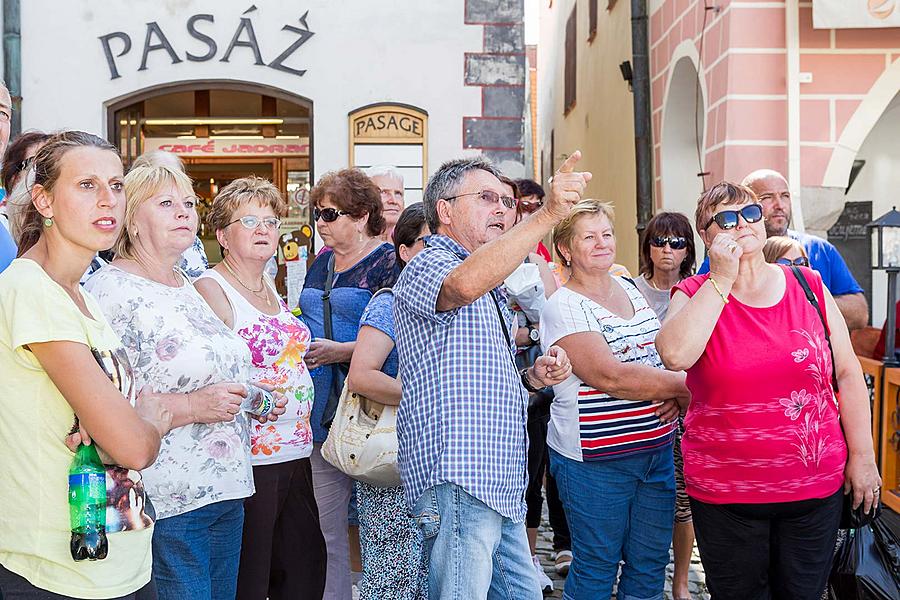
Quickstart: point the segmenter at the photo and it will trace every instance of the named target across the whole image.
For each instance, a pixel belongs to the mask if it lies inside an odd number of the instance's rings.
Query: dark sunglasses
[[[345,211],[341,211],[331,207],[328,207],[323,209],[315,208],[313,209],[314,220],[317,221],[321,219],[329,223],[336,221],[339,216],[345,216],[351,214]]]
[[[478,195],[483,202],[492,206],[499,202],[500,202],[508,209],[516,208],[516,202],[515,198],[508,196],[501,196],[496,192],[489,190],[478,191],[444,198],[444,200],[451,201],[460,197]]]
[[[808,257],[799,257],[793,260],[785,258],[776,258],[775,263],[788,266],[800,266],[809,267],[810,265]]]
[[[672,250],[678,250],[685,249],[687,245],[687,241],[686,238],[679,236],[672,236],[666,237],[660,236],[650,237],[649,244],[654,247],[661,248],[668,244]]]
[[[18,171],[23,172],[27,170],[35,160],[35,156],[31,156],[26,158],[20,162],[19,166]]]
[[[738,210],[728,210],[722,211],[713,215],[703,228],[706,229],[714,222],[723,230],[729,230],[735,228],[738,224],[740,216],[748,223],[755,223],[760,221],[763,217],[762,206],[758,203],[754,203],[746,206]]]

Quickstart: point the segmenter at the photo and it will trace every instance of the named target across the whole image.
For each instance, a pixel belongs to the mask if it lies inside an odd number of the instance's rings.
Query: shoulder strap
[[[327,262],[327,273],[322,297],[323,307],[323,322],[325,338],[329,339],[333,339],[332,321],[330,298],[333,284],[335,256],[333,251]]]
[[[494,290],[491,290],[490,295],[491,301],[495,306],[505,339],[507,343],[507,352],[512,345],[512,340],[509,329],[500,307],[500,302]],[[518,368],[515,362],[515,357],[510,353],[512,359],[515,367]]]
[[[829,330],[819,303],[806,278],[798,267],[792,265],[790,269],[798,281],[805,294],[807,299],[816,311],[822,323],[827,344],[832,357],[832,369],[831,378],[834,391],[838,392],[838,385],[834,361],[834,354],[830,336]]]
[[[373,299],[384,293],[393,293],[392,288],[388,287],[385,287],[378,290],[372,295],[372,299]]]

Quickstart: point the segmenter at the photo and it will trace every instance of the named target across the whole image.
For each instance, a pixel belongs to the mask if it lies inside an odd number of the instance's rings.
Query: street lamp
[[[866,226],[874,229],[872,237],[872,269],[884,270],[887,274],[888,300],[884,356],[883,360],[885,367],[899,367],[900,363],[895,355],[896,307],[896,288],[897,276],[900,271],[900,214],[894,206],[890,211]]]

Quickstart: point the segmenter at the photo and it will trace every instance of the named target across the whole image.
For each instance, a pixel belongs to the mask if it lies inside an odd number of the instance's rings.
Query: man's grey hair
[[[757,182],[770,177],[775,177],[787,182],[786,178],[779,172],[772,169],[759,169],[749,173],[743,180],[741,184],[752,189]]]
[[[427,223],[432,233],[437,233],[440,223],[436,208],[438,200],[445,199],[455,196],[467,173],[477,170],[483,170],[499,178],[503,175],[487,158],[479,157],[456,159],[445,162],[438,169],[429,179],[423,194],[423,201]]]
[[[401,182],[401,187],[403,186],[404,178],[401,172],[396,167],[387,165],[375,165],[365,169],[364,173],[370,178],[382,176],[397,179]]]

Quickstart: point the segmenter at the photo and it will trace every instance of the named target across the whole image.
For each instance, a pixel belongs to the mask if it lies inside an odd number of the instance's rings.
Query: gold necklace
[[[261,277],[261,285],[259,289],[255,290],[245,284],[231,267],[226,259],[223,258],[222,262],[229,273],[236,279],[238,283],[257,298],[265,301],[267,306],[271,307],[270,295],[264,280]],[[259,293],[265,291],[265,297],[259,295]]]

